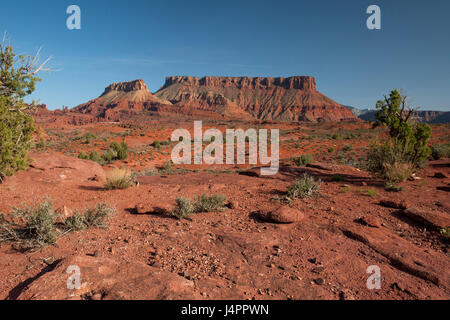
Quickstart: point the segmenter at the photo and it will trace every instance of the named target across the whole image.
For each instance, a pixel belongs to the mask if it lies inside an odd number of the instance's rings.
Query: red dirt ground
[[[263,128],[280,128],[282,165],[277,176],[262,177],[239,174],[234,166],[214,167],[192,165],[184,171],[176,170],[138,178],[139,185],[123,190],[104,191],[102,182],[88,179],[102,173],[102,168],[94,162],[74,158],[82,151],[105,150],[112,141],[127,141],[132,152],[128,160],[114,162],[114,166],[126,166],[137,171],[157,168],[170,159],[170,144],[158,150],[149,145],[155,140],[168,140],[174,128],[182,127],[192,129],[193,122],[141,126],[137,125],[101,124],[61,128],[44,126],[42,137],[45,145],[30,155],[38,165],[7,179],[0,187],[0,212],[9,213],[14,206],[40,202],[47,196],[54,200],[54,208],[65,206],[73,210],[91,207],[100,202],[106,202],[118,208],[107,230],[96,228],[66,235],[58,239],[57,244],[34,252],[17,252],[8,243],[0,246],[0,298],[7,299],[262,299],[450,299],[448,240],[441,236],[434,216],[445,224],[449,221],[450,205],[448,194],[450,172],[449,159],[434,160],[416,174],[422,179],[401,183],[403,190],[397,193],[385,191],[383,183],[362,170],[355,168],[367,150],[368,143],[382,130],[372,130],[369,124],[359,123],[331,124],[258,124]],[[281,205],[277,198],[284,193],[291,182],[305,171],[323,181],[319,197],[291,202],[289,206],[302,212],[305,217],[298,222],[290,224],[267,223],[258,219],[258,211],[272,210]],[[179,220],[160,214],[136,214],[135,206],[171,208],[179,196],[193,197],[203,193],[224,195],[235,206],[227,211],[195,214],[190,220]],[[81,290],[72,292],[66,288],[67,265],[80,265],[84,285]],[[380,206],[380,200],[405,201],[409,208],[416,208],[425,213],[423,220],[412,219],[403,210]],[[366,287],[367,267],[373,265],[380,266],[382,281],[380,290],[370,290]],[[297,167],[290,159],[301,154],[313,154],[320,167]],[[448,141],[448,126],[433,126],[433,142]],[[95,133],[98,137],[85,144],[73,137],[81,137],[85,132]],[[226,128],[228,123],[208,123],[204,127]],[[443,173],[444,178],[434,178],[435,173]],[[364,220],[379,227],[366,226]],[[70,162],[63,154],[74,157]],[[339,132],[339,139],[330,137]]]

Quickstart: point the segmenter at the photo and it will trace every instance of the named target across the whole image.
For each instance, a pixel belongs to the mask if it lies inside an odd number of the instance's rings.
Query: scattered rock
[[[323,285],[324,283],[324,279],[322,278],[318,278],[313,280],[315,284],[319,285]]]
[[[450,226],[450,219],[448,214],[436,211],[426,211],[412,207],[414,208],[409,208],[403,211],[403,214],[418,223],[431,228],[439,230],[446,227]]]
[[[433,178],[442,179],[447,178],[447,176],[441,172],[436,172],[433,177]]]
[[[405,210],[408,206],[407,202],[405,200],[397,201],[385,200],[381,200],[379,205],[390,208]]]
[[[370,215],[367,215],[360,218],[359,221],[360,222],[364,225],[375,228],[381,228],[381,223],[378,218],[375,217]]]
[[[135,213],[138,214],[146,214],[150,212],[151,212],[152,209],[153,208],[145,204],[141,203],[140,203],[135,206]]]
[[[233,209],[238,209],[239,207],[239,202],[235,201],[229,201],[227,205],[228,208]]]
[[[268,211],[259,211],[259,217],[264,221],[270,222],[277,223],[287,224],[301,221],[304,217],[303,213],[296,209],[291,208],[287,206],[282,206],[274,210]]]
[[[66,218],[71,216],[73,215],[73,211],[69,208],[64,205],[56,210],[55,213],[62,217],[62,218]]]

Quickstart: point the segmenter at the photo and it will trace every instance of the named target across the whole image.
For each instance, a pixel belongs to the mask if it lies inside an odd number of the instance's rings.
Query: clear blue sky
[[[62,0],[24,1],[2,0],[0,8],[0,32],[7,31],[18,52],[32,53],[42,44],[44,56],[53,55],[51,66],[59,71],[40,74],[43,79],[33,96],[52,109],[65,105],[72,107],[99,96],[108,84],[140,78],[145,80],[151,91],[156,91],[163,85],[165,77],[170,75],[271,76],[315,75],[319,90],[337,102],[362,108],[374,107],[376,100],[393,88],[403,88],[412,99],[412,104],[427,109],[450,110],[450,0],[415,1],[407,0],[384,1],[370,0],[314,0],[279,1],[267,0],[209,0],[157,1],[153,0],[107,1]],[[372,4],[380,5],[382,14],[382,29],[371,31],[366,28],[366,8]],[[66,9],[71,4],[78,4],[82,12],[82,29],[70,31],[66,27]]]

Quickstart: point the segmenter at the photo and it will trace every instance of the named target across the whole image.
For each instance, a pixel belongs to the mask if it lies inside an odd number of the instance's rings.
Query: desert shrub
[[[331,138],[331,139],[335,140],[339,139],[340,135],[337,133],[336,133],[332,135]]]
[[[91,208],[87,209],[83,213],[75,212],[73,216],[69,217],[64,221],[63,225],[65,230],[69,232],[78,231],[88,229],[93,227],[106,228],[108,227],[107,221],[110,216],[115,213],[116,209],[112,207],[105,203],[99,203],[95,208]]]
[[[207,212],[222,211],[225,207],[226,197],[222,195],[213,195],[209,196],[205,194],[200,195],[202,196],[195,197],[194,201],[188,198],[182,197],[176,199],[176,205],[174,209],[169,214],[179,219],[189,218],[188,217],[196,213]]]
[[[406,105],[406,96],[401,96],[398,90],[392,90],[389,96],[377,102],[376,125],[382,125],[387,127],[389,131],[390,140],[383,143],[378,143],[372,144],[368,157],[369,161],[373,162],[370,168],[373,172],[385,175],[384,168],[386,163],[393,165],[395,162],[404,163],[411,163],[414,168],[423,166],[431,152],[430,148],[426,145],[431,135],[431,127],[427,124],[412,123],[411,118],[414,110]],[[384,151],[389,153],[384,155]],[[375,160],[370,158],[375,156]]]
[[[373,189],[368,189],[367,191],[367,195],[371,197],[374,197],[376,195],[376,191]]]
[[[105,172],[106,180],[105,178],[104,188],[108,190],[119,189],[125,189],[131,186],[133,182],[134,179],[133,174],[129,169],[125,168],[113,168],[113,169]]]
[[[384,168],[383,167],[384,176],[386,180],[392,183],[399,183],[406,180],[406,179],[410,178],[413,173],[414,168],[413,164],[409,163],[403,163],[399,162],[389,163],[389,162],[383,164]]]
[[[110,163],[118,158],[118,152],[111,148],[103,152],[103,154],[102,157],[105,163]]]
[[[343,147],[343,151],[346,152],[350,151],[354,148],[350,145],[346,145]]]
[[[176,199],[176,205],[174,209],[170,212],[170,215],[180,219],[188,218],[190,216],[195,213],[195,208],[194,204],[191,199],[183,197],[180,197]]]
[[[161,143],[157,140],[156,140],[152,142],[151,146],[158,149],[161,147]]]
[[[298,166],[304,166],[313,162],[314,160],[312,155],[310,154],[304,154],[294,159],[294,164]]]
[[[109,206],[103,203],[98,204],[95,209],[88,209],[82,214],[76,213],[71,217],[66,218],[64,221],[58,221],[58,216],[52,208],[52,202],[47,199],[39,205],[33,206],[26,205],[22,208],[14,208],[7,219],[3,213],[0,214],[0,243],[11,242],[20,250],[30,250],[47,246],[56,243],[58,237],[68,232],[83,230],[93,227],[107,227],[107,219],[111,214],[115,212],[115,208]]]
[[[225,206],[226,198],[225,196],[221,195],[213,195],[209,196],[205,194],[202,194],[202,195],[195,198],[194,209],[195,207],[195,212],[199,213],[202,212],[211,212],[223,210]]]
[[[385,184],[385,190],[389,192],[399,192],[403,190],[403,187],[397,185],[396,183],[387,181]]]
[[[431,155],[432,159],[437,160],[441,159],[442,158],[450,158],[450,143],[446,143],[448,144],[436,144],[432,146],[431,147]]]
[[[114,143],[111,143],[110,148],[111,149],[117,153],[117,155],[116,159],[120,160],[124,160],[128,158],[128,144],[124,142],[121,142],[120,144],[116,142],[112,142]]]
[[[36,75],[37,72],[44,69],[45,62],[39,66],[39,55],[33,57],[22,55],[16,56],[11,45],[4,39],[0,44],[0,183],[3,176],[13,175],[16,171],[27,168],[27,155],[32,145],[32,138],[34,130],[33,118],[29,113],[34,109],[34,105],[29,105],[24,102],[24,98],[35,90],[35,85],[40,79]]]
[[[89,132],[87,133],[86,133],[81,137],[82,143],[86,144],[90,144],[92,140],[98,139],[98,137],[94,134]]]
[[[36,206],[31,206],[25,205],[24,208],[13,208],[13,212],[9,215],[9,219],[6,218],[3,213],[0,216],[0,242],[13,242],[18,245],[21,249],[26,250],[53,244],[56,242],[58,235],[58,231],[56,227],[56,220],[57,216],[52,209],[52,204],[48,199],[41,204]]]
[[[328,147],[328,152],[331,153],[332,153],[336,150],[335,149],[334,147],[330,147],[329,149]]]
[[[320,180],[316,180],[311,176],[306,173],[305,172],[301,178],[295,180],[291,186],[287,190],[287,192],[285,197],[287,201],[292,201],[299,198],[304,198],[313,196],[318,194],[320,188],[321,182]]]

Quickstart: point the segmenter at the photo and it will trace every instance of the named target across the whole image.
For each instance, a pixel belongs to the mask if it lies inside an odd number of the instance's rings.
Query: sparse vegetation
[[[18,249],[25,251],[47,246],[56,243],[58,237],[68,232],[82,230],[94,227],[107,227],[106,220],[116,210],[106,204],[100,204],[94,209],[88,209],[82,214],[77,214],[67,218],[62,222],[58,222],[58,215],[54,212],[52,202],[47,199],[39,205],[33,206],[26,205],[22,208],[13,208],[13,212],[7,217],[2,213],[0,215],[0,243],[11,242]]]
[[[314,160],[313,156],[310,154],[304,154],[294,159],[294,164],[298,166],[304,166],[313,162]]]
[[[389,96],[377,102],[376,125],[385,125],[389,130],[390,140],[379,143],[376,141],[371,144],[368,156],[368,169],[384,178],[387,181],[396,183],[404,180],[417,167],[423,166],[431,151],[427,144],[431,134],[431,130],[430,125],[414,123],[410,120],[414,110],[407,106],[407,97],[401,95],[397,90],[393,90]]]
[[[39,53],[34,57],[22,55],[16,56],[12,46],[8,43],[6,37],[0,44],[0,183],[3,176],[9,176],[20,170],[27,168],[27,155],[32,145],[32,140],[34,129],[34,122],[30,113],[34,108],[34,103],[31,105],[24,102],[25,97],[33,93],[36,83],[41,80],[35,75],[41,70],[45,70],[45,65],[48,60],[39,66]]]
[[[207,212],[222,211],[225,207],[226,197],[222,195],[213,195],[209,196],[205,194],[203,194],[195,198],[193,202],[190,198],[180,197],[176,199],[176,205],[174,209],[170,212],[170,215],[179,219],[184,219],[196,213]]]
[[[189,217],[193,214],[195,213],[195,209],[194,204],[191,199],[183,197],[180,197],[176,199],[176,205],[174,209],[170,212],[170,215],[175,217],[179,219],[184,219]]]
[[[317,195],[320,189],[321,182],[320,180],[316,180],[311,176],[306,173],[304,173],[302,177],[294,181],[292,185],[288,188],[287,193],[285,199],[289,201],[293,201],[296,199],[309,197]]]
[[[224,206],[225,208],[226,197],[222,195],[218,194],[219,195],[213,195],[209,196],[205,194],[203,194],[200,196],[195,198],[195,211],[199,213],[202,212],[211,212],[223,210]]]
[[[442,158],[450,158],[450,143],[445,143],[447,144],[436,144],[432,146],[431,147],[431,155],[432,159],[437,160],[441,159]]]
[[[75,231],[85,230],[93,227],[106,228],[108,227],[107,221],[110,216],[115,213],[115,208],[109,206],[105,203],[99,203],[93,210],[92,208],[88,209],[82,213],[75,212],[73,216],[66,219],[63,224],[65,230],[70,232]]]
[[[131,186],[134,180],[134,176],[132,172],[132,171],[127,168],[113,168],[113,169],[105,172],[106,178],[104,185],[104,188],[108,190],[119,189],[125,189]]]

